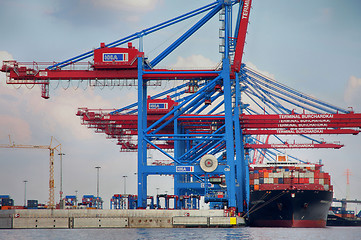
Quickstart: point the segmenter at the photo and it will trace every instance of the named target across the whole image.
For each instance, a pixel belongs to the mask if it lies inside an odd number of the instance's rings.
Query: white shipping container
[[[273,178],[275,173],[269,173],[269,178]]]
[[[259,179],[254,179],[254,185],[259,185]]]
[[[314,178],[309,178],[309,182],[310,184],[314,184]]]
[[[329,185],[323,185],[325,190],[328,191],[329,189]]]
[[[269,178],[264,178],[264,183],[267,184],[269,183]]]
[[[314,176],[314,172],[306,172],[305,175],[306,178],[313,178]]]
[[[305,173],[300,172],[299,174],[299,178],[305,178]]]
[[[274,178],[269,178],[269,183],[272,184],[274,183]]]
[[[322,179],[319,179],[319,184],[323,185],[324,183],[324,179],[320,178]]]
[[[297,172],[293,172],[293,176],[297,178],[299,177],[299,172],[295,171]]]

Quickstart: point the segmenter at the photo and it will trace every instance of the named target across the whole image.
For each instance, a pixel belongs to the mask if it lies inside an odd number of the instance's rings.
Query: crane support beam
[[[222,8],[222,4],[218,3],[214,8],[186,32],[180,37],[172,44],[155,58],[155,59],[151,61],[150,66],[153,67],[155,66],[173,51],[198,30],[216,14]]]
[[[358,123],[329,123],[331,124],[325,123],[309,123],[289,124],[242,124],[241,122],[241,127],[249,129],[250,128],[292,128],[320,128],[352,128],[361,127],[361,122],[356,122]]]
[[[298,121],[305,120],[335,120],[333,119],[339,120],[341,119],[350,121],[355,120],[359,121],[361,118],[361,113],[349,113],[345,114],[275,114],[261,115],[248,115],[244,114],[240,115],[240,120],[245,122],[250,121],[254,122],[261,121],[261,122],[273,120],[281,121],[290,120]]]
[[[253,0],[244,0],[243,3],[241,17],[238,28],[237,39],[237,43],[235,51],[235,55],[233,64],[232,68],[235,72],[239,72],[241,68],[242,61],[242,57],[244,52],[244,48],[248,25],[250,12],[252,1]]]
[[[11,68],[1,71],[8,73],[7,76],[8,77],[7,84],[49,84],[48,81],[57,80],[69,80],[73,81],[80,80],[90,80],[113,79],[138,79],[138,73],[136,69],[127,69],[115,70],[117,69],[103,70],[42,70],[36,71],[33,69],[27,68],[22,71],[16,68]],[[209,70],[176,70],[158,69],[156,70],[149,70],[145,71],[143,79],[148,80],[154,79],[161,80],[197,79],[201,78],[206,79],[211,79],[219,75],[219,71]]]

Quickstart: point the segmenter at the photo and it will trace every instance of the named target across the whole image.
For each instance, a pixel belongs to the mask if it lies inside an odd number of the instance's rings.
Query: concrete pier
[[[129,228],[162,228],[185,227],[236,227],[245,225],[244,219],[239,217],[233,217],[225,216],[224,210],[131,210],[111,210],[89,209],[14,209],[10,210],[0,210],[0,229],[11,229],[62,228]]]

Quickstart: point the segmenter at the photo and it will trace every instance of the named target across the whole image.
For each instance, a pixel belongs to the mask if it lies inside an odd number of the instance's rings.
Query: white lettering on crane
[[[279,115],[279,118],[284,119],[317,119],[322,119],[322,118],[326,119],[330,118],[334,118],[334,115],[332,114],[300,114],[282,115],[283,114]]]
[[[297,129],[293,130],[277,130],[277,133],[280,134],[323,134],[324,132],[323,130],[319,129]]]
[[[328,119],[306,119],[302,120],[302,119],[300,120],[296,119],[290,120],[292,119],[287,119],[285,120],[279,120],[279,123],[328,123],[332,122]]]
[[[242,19],[248,18],[249,10],[250,0],[246,0],[244,3],[242,15]]]
[[[313,148],[316,146],[313,144],[271,144],[271,148]]]
[[[124,62],[128,61],[128,53],[103,53],[103,62],[113,62],[111,61],[118,62]]]

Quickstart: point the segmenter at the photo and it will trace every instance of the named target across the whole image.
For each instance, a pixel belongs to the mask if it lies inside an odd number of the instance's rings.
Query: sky
[[[361,16],[361,2],[357,0],[342,1],[332,0],[306,1],[286,0],[254,0],[250,15],[250,20],[243,59],[247,65],[293,88],[343,108],[351,107],[356,112],[361,112]],[[135,88],[92,89],[76,82],[54,84],[50,85],[50,99],[45,100],[40,97],[40,89],[36,86],[22,86],[19,90],[5,84],[5,75],[0,73],[0,144],[9,143],[9,134],[15,144],[48,145],[52,135],[62,144],[63,158],[63,195],[73,195],[96,194],[96,166],[100,166],[100,194],[108,208],[111,195],[124,192],[124,176],[126,176],[126,192],[136,194],[136,153],[121,153],[115,142],[83,126],[76,114],[78,107],[86,107],[96,109],[117,109],[136,100]],[[180,1],[160,0],[71,0],[33,0],[0,0],[0,61],[14,59],[20,62],[48,62],[65,60],[98,47],[101,42],[109,43],[212,2],[211,0],[184,0]],[[27,180],[27,199],[36,199],[43,203],[48,200],[49,159],[47,150],[0,149],[0,194],[10,194],[17,205],[22,205],[24,200],[24,180]],[[342,198],[346,193],[346,168],[351,170],[350,198],[361,198],[361,177],[359,173],[361,166],[361,136],[321,136],[328,142],[339,141],[346,146],[339,150],[300,150],[294,153],[302,159],[315,162],[322,158],[324,170],[330,173],[335,190],[335,197]],[[215,67],[220,61],[218,32],[219,24],[217,16],[160,63],[158,67],[191,68]],[[151,60],[196,21],[197,17],[143,38],[145,55]],[[149,194],[156,195],[156,185],[159,193],[172,192],[172,178],[163,176],[159,178],[150,177]],[[56,154],[55,173],[55,200],[59,201],[59,156]],[[160,88],[150,90],[155,93],[163,90]],[[138,47],[138,42],[133,42],[134,46]]]

